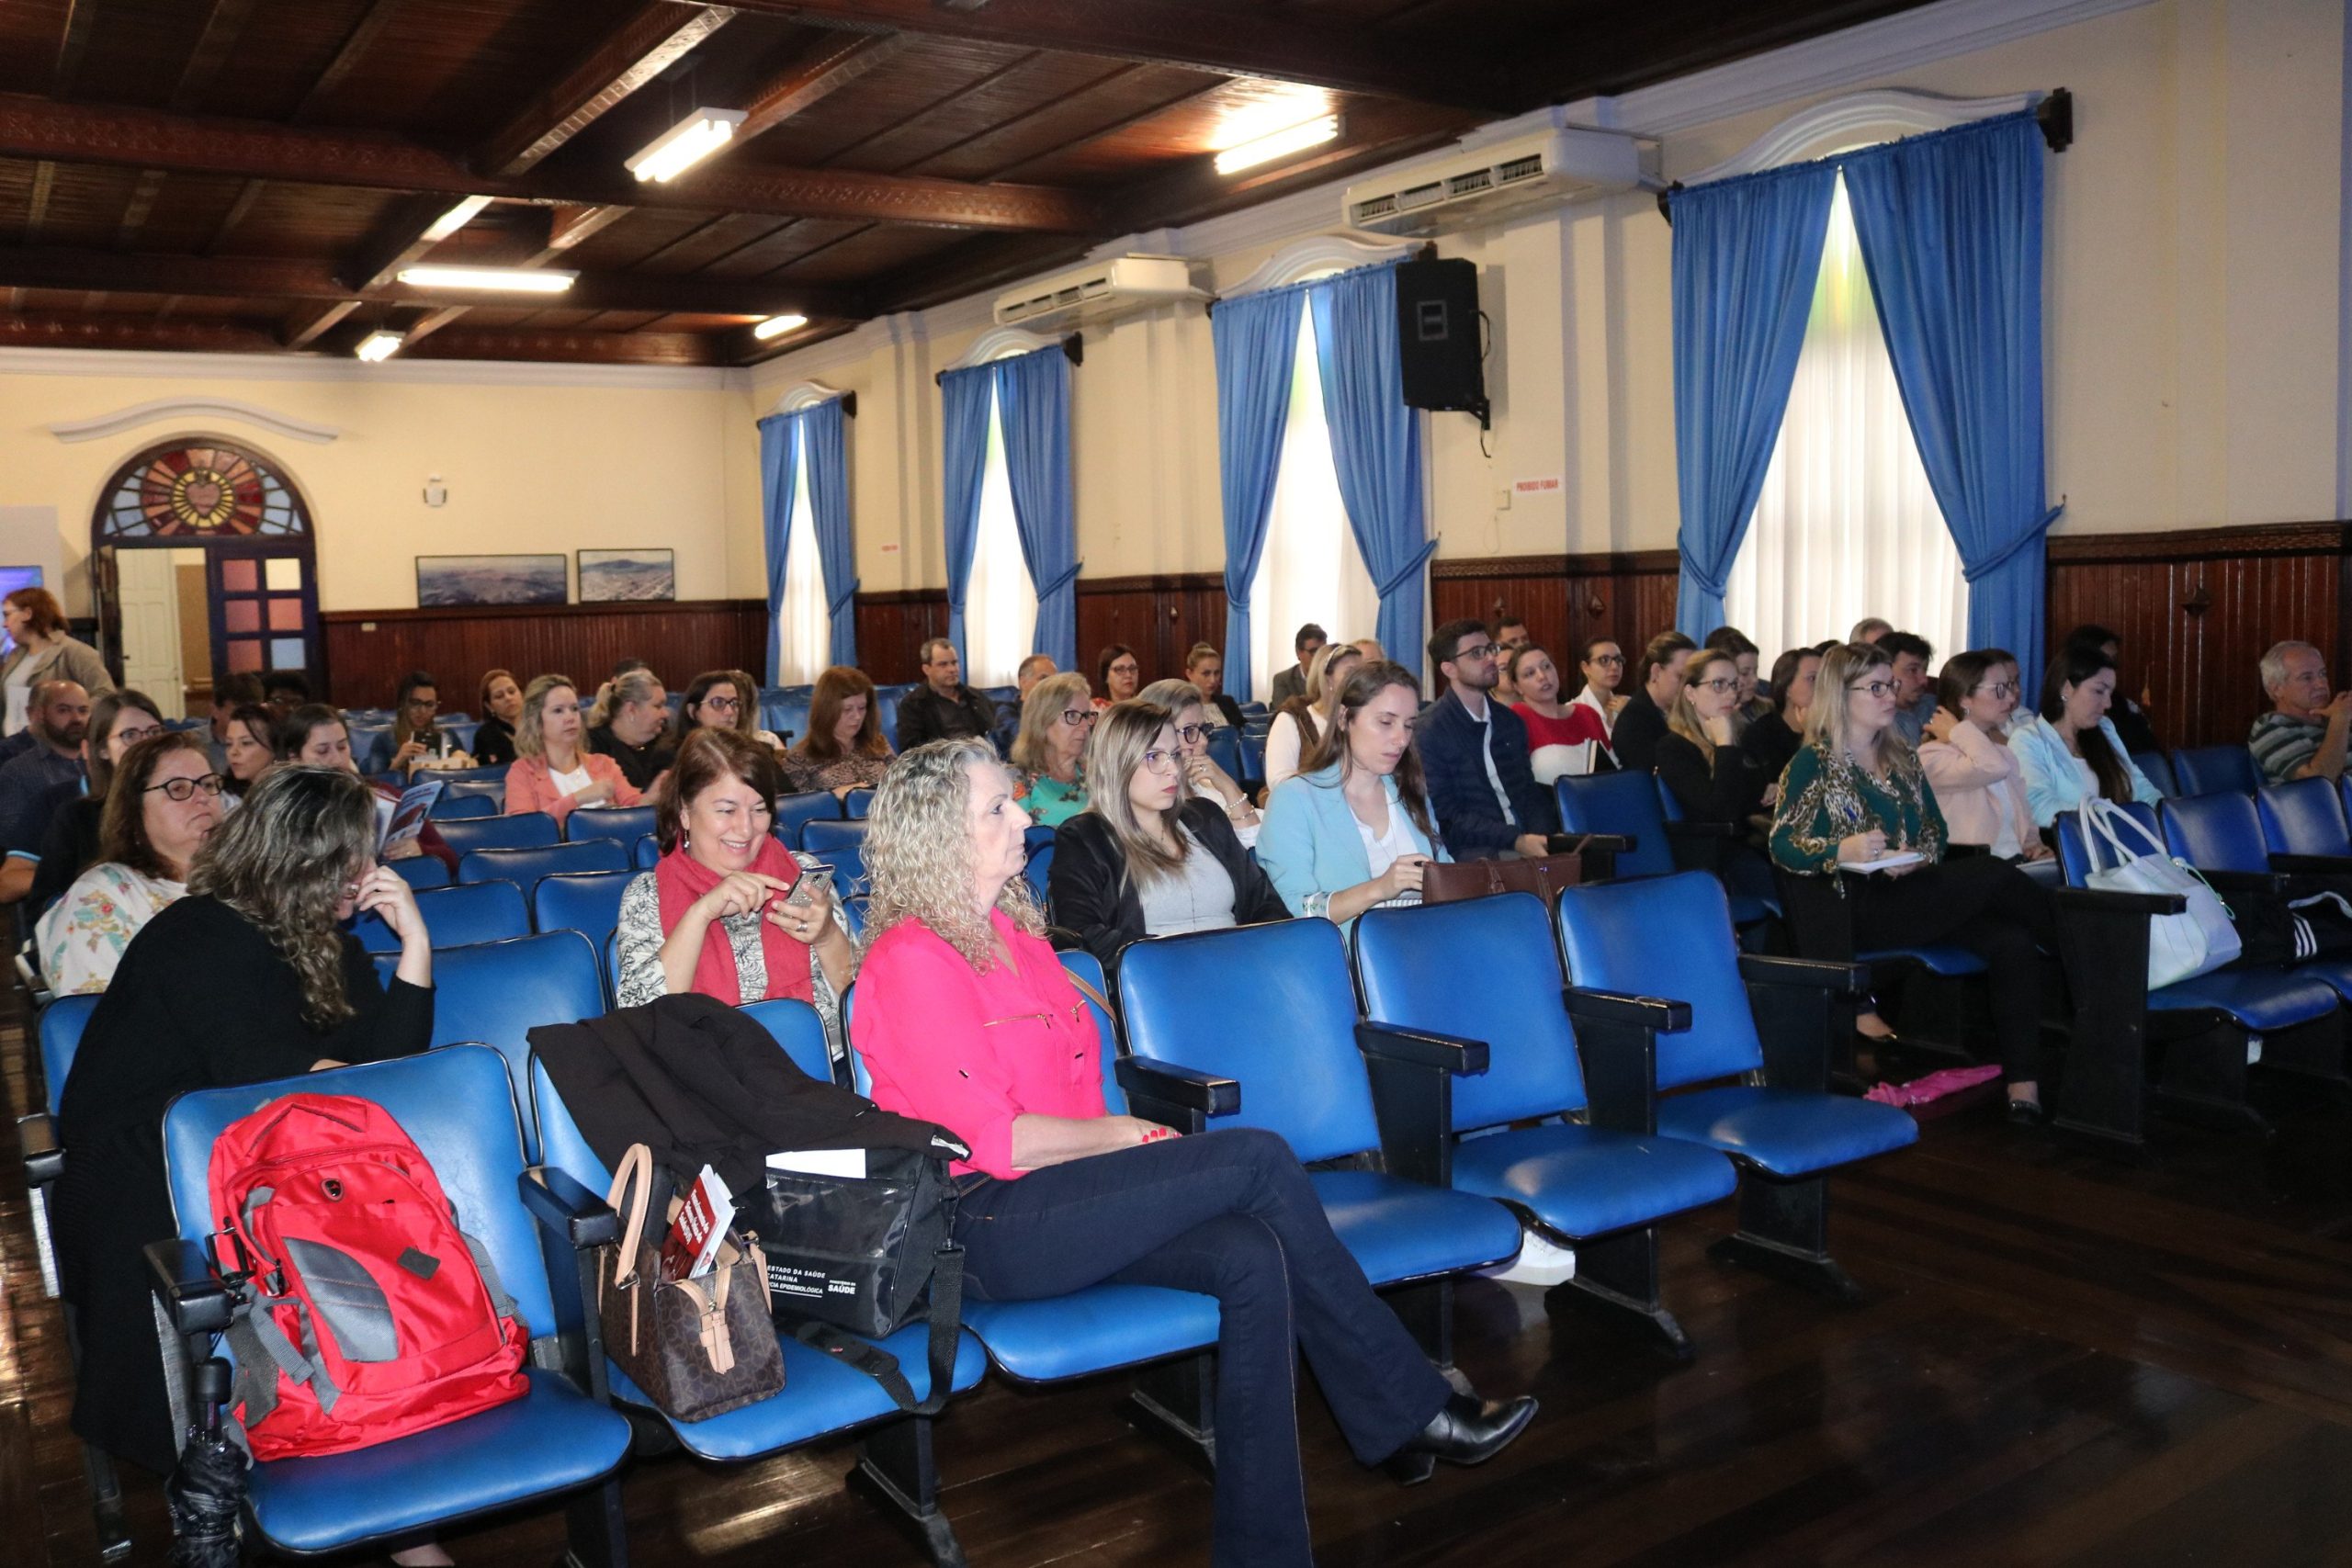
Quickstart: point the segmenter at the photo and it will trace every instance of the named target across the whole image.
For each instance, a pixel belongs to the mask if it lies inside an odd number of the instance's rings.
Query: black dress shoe
[[[1536,1414],[1537,1402],[1532,1394],[1507,1401],[1486,1401],[1457,1392],[1422,1430],[1385,1461],[1384,1466],[1399,1481],[1410,1485],[1430,1479],[1438,1460],[1464,1466],[1484,1463],[1509,1445]]]
[[[2007,1100],[2007,1119],[2010,1125],[2020,1127],[2038,1127],[2047,1124],[2050,1112],[2038,1101],[2012,1098]]]

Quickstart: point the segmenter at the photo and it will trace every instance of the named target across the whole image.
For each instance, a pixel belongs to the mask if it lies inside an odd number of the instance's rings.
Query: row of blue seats
[[[560,854],[534,874],[551,874],[560,870],[617,869],[629,863],[633,851],[639,854],[654,834],[655,807],[641,807],[574,812],[562,826],[546,812],[436,819],[435,829],[460,859],[457,881],[469,882],[489,876],[527,881],[484,863],[481,875],[468,872],[467,862],[475,854],[510,855],[517,852],[579,852],[565,864]],[[820,854],[855,847],[863,842],[871,792],[858,789],[845,802],[824,791],[787,796],[779,801],[775,832],[788,847]],[[394,863],[418,886],[445,886],[446,870],[436,862],[413,858]],[[623,852],[618,865],[605,866],[599,846],[619,846]]]

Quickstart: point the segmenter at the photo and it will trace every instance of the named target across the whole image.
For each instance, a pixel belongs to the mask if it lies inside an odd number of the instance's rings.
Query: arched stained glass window
[[[225,442],[176,442],[144,452],[119,471],[100,506],[99,542],[243,536],[285,537],[307,535],[310,525],[303,503],[288,483],[257,455]]]

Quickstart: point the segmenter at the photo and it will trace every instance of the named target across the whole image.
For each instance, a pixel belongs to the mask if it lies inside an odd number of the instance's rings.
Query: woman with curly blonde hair
[[[1425,1480],[1437,1460],[1477,1463],[1504,1448],[1534,1414],[1532,1397],[1497,1404],[1453,1392],[1332,1234],[1322,1205],[1287,1144],[1272,1132],[1243,1127],[1180,1138],[1169,1128],[1104,1111],[1100,1041],[1092,1016],[1042,936],[1043,921],[1023,875],[1028,817],[1015,799],[1014,780],[984,741],[936,741],[905,752],[876,791],[865,855],[874,888],[851,1037],[871,1072],[876,1103],[952,1129],[971,1150],[954,1168],[960,1192],[955,1235],[966,1250],[965,1288],[981,1301],[1050,1298],[1109,1280],[1209,1293],[1220,1303],[1213,1561],[1221,1565],[1311,1562],[1296,1428],[1294,1359],[1302,1348],[1357,1459]]]

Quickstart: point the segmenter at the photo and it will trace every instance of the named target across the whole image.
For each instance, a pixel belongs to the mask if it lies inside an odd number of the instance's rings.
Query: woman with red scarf
[[[830,888],[795,902],[792,892],[803,874],[821,863],[789,851],[771,832],[781,780],[773,751],[730,729],[703,728],[691,734],[656,792],[656,829],[662,854],[655,868],[633,880],[623,896],[616,938],[616,1002],[621,1007],[641,1005],[664,995],[693,990],[734,1005],[790,997],[810,1002],[824,1019],[830,1037],[839,1040],[839,997],[848,987],[855,964],[847,929]]]

